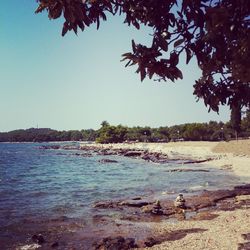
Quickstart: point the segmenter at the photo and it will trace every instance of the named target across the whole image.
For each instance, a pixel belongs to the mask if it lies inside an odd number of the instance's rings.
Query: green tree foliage
[[[78,131],[76,130],[62,131],[58,131],[50,129],[37,129],[33,128],[25,130],[16,130],[8,132],[0,133],[0,142],[35,142],[58,141],[95,141],[101,143],[110,143],[133,142],[137,141],[142,142],[165,142],[183,140],[193,140],[191,141],[199,140],[214,141],[230,139],[234,137],[234,131],[232,128],[231,121],[227,123],[211,121],[208,123],[191,123],[176,125],[169,127],[149,128],[151,127],[128,127],[120,125],[116,126],[110,125],[109,123],[101,124],[101,128],[97,130],[90,129]],[[250,136],[250,110],[247,109],[243,118],[239,136]]]
[[[97,137],[97,132],[95,130],[91,129],[86,129],[88,130],[81,130],[82,136],[83,137],[82,140],[85,141],[95,141]]]
[[[203,75],[194,85],[194,93],[198,99],[203,99],[206,106],[217,112],[220,104],[227,104],[232,108],[235,103],[239,103],[243,106],[248,106],[250,102],[250,34],[249,30],[250,24],[250,7],[249,0],[149,0],[69,0],[38,0],[39,5],[35,13],[46,10],[50,19],[55,19],[63,16],[64,22],[62,36],[72,29],[76,34],[79,28],[83,31],[89,25],[96,24],[98,29],[101,21],[107,19],[107,15],[121,15],[127,25],[131,25],[138,29],[142,26],[148,26],[152,28],[152,33],[149,37],[152,41],[150,47],[132,41],[132,51],[123,55],[123,60],[127,61],[126,66],[138,65],[136,72],[140,74],[142,82],[147,75],[150,79],[154,77],[160,80],[169,80],[174,81],[183,77],[179,64],[179,58],[183,53],[186,58],[186,64],[190,62],[191,58],[195,57]]]
[[[110,126],[107,122],[103,127],[103,123],[100,125],[102,125],[101,129],[98,131],[98,135],[96,139],[96,142],[101,143],[117,143],[125,141],[125,136],[127,132],[127,128],[121,125],[117,126]]]
[[[111,125],[106,121],[102,121],[101,126],[103,127],[107,127]]]
[[[47,128],[29,128],[31,129],[23,130],[16,130],[8,132],[2,133],[0,133],[0,142],[39,142],[58,141],[76,141],[83,140],[83,133],[79,131],[75,130],[65,131],[58,131]],[[92,139],[95,140],[95,138]]]
[[[153,142],[168,142],[170,140],[169,129],[168,127],[161,127],[157,128],[151,129],[151,136],[150,141]]]

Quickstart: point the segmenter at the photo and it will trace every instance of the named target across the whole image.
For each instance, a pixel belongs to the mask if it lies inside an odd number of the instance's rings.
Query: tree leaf
[[[97,30],[98,30],[100,25],[99,16],[96,21],[97,21]]]
[[[73,28],[75,34],[77,35],[77,25],[75,24],[74,23],[72,28]]]
[[[170,63],[172,66],[176,66],[177,65],[179,61],[179,57],[177,53],[176,52],[172,52],[174,53],[171,53],[170,57],[169,61],[170,59]]]
[[[176,47],[183,43],[185,40],[184,38],[178,40],[174,43],[174,47]]]
[[[146,76],[146,72],[145,68],[140,68],[141,80],[142,82],[144,80]]]
[[[165,39],[161,37],[159,40],[159,44],[162,49],[166,52],[168,51],[168,43]]]
[[[132,47],[134,54],[136,51],[136,45],[133,39],[132,40]]]
[[[67,33],[68,29],[68,25],[67,22],[64,22],[63,28],[62,31],[62,36],[63,36]]]
[[[176,78],[178,78],[183,79],[183,75],[181,71],[181,69],[180,71],[177,67],[175,68]]]
[[[138,29],[139,31],[140,27],[139,23],[135,20],[133,23],[133,24],[136,28],[137,29]]]
[[[121,55],[124,57],[128,57],[132,55],[131,53],[125,53]]]
[[[186,50],[185,48],[186,54],[186,63],[187,65],[192,57],[192,51],[191,50],[187,48]]]
[[[126,63],[125,67],[129,66],[129,65],[131,62],[131,60],[130,60]]]

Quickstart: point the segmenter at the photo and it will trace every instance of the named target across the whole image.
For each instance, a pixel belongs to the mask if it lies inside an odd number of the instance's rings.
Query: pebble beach
[[[152,222],[151,226],[154,230],[156,235],[158,235],[158,242],[153,238],[156,241],[154,245],[144,249],[195,249],[193,250],[210,249],[226,250],[233,249],[250,249],[250,195],[239,195],[230,200],[235,204],[242,204],[231,209],[215,209],[208,212],[204,212],[206,216],[201,212],[197,218],[193,218],[180,221],[177,223],[171,223],[168,221]],[[204,160],[203,164],[210,168],[218,168],[230,171],[237,176],[246,184],[250,184],[250,140],[238,140],[240,141],[220,142],[182,142],[160,143],[142,143],[95,145],[97,147],[112,149],[117,149],[146,150],[150,152],[158,152],[166,155],[170,158],[188,158],[196,160]]]

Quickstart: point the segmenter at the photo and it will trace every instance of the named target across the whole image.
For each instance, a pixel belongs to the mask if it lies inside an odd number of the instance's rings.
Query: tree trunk
[[[240,131],[241,127],[241,106],[239,102],[235,104],[232,104],[231,107],[231,121],[230,121],[232,129],[235,131],[235,137],[237,141],[238,139],[238,135]]]

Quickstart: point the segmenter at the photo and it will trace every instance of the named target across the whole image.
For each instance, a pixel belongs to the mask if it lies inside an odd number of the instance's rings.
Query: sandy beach
[[[177,223],[171,223],[168,221],[164,221],[156,223],[152,222],[151,225],[154,229],[157,235],[163,235],[164,240],[153,246],[145,249],[196,249],[194,250],[209,249],[227,250],[234,249],[250,249],[250,195],[242,195],[234,197],[235,204],[239,203],[244,204],[230,211],[216,210],[212,211],[210,218],[200,219],[199,220],[191,219],[184,220]],[[121,144],[95,145],[97,147],[113,149],[121,148],[126,149],[142,149],[151,152],[157,152],[168,155],[169,159],[178,158],[200,160],[209,160],[198,164],[204,164],[208,167],[214,167],[231,171],[237,176],[246,184],[250,184],[250,140],[238,140],[240,141],[220,142],[182,142],[160,143],[143,143]],[[166,241],[166,235],[177,235],[174,239],[170,237]]]

